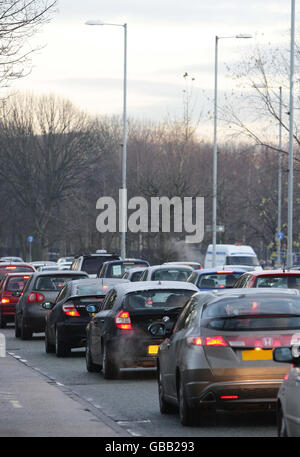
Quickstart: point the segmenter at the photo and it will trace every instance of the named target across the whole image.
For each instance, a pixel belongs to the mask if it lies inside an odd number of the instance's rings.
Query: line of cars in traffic
[[[35,332],[45,332],[45,351],[60,357],[67,357],[73,348],[85,347],[86,369],[90,372],[102,371],[105,379],[115,379],[124,367],[157,367],[158,398],[161,413],[166,414],[178,410],[181,423],[187,426],[204,419],[208,410],[277,409],[279,436],[299,436],[300,409],[287,393],[292,382],[299,383],[300,369],[299,357],[300,337],[300,292],[289,284],[290,277],[300,278],[300,271],[277,271],[270,282],[240,281],[244,277],[271,279],[268,271],[249,272],[241,267],[223,267],[204,269],[189,262],[150,266],[148,262],[140,259],[107,259],[106,253],[82,258],[80,269],[72,268],[68,271],[41,271],[6,273],[0,284],[0,324],[4,296],[14,299],[15,337],[29,340]],[[83,260],[92,259],[89,265],[90,274],[82,270]],[[139,277],[129,276],[130,271],[140,273]],[[287,363],[295,364],[291,372]],[[290,407],[294,408],[293,414],[288,413]]]

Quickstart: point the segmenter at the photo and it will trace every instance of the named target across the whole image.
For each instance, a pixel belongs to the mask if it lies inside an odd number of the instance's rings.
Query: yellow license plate
[[[242,351],[242,359],[246,361],[253,360],[273,360],[273,354],[272,356],[273,351],[272,349],[270,350],[264,350],[260,349],[258,350],[246,350]]]
[[[156,355],[158,353],[159,345],[151,345],[149,346],[148,347],[148,354],[151,355]]]

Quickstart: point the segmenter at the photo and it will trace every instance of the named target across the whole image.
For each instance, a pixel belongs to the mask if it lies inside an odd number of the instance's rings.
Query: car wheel
[[[16,315],[15,317],[15,337],[20,337],[21,335],[20,329],[18,325],[18,321]]]
[[[32,333],[33,333],[31,329],[25,327],[23,319],[22,319],[21,323],[21,327],[20,334],[22,340],[27,340],[32,338]]]
[[[5,328],[7,323],[5,319],[3,317],[1,313],[0,316],[0,328]]]
[[[86,359],[86,367],[88,372],[97,372],[101,370],[101,368],[100,366],[93,363],[91,354],[88,344],[86,347],[85,357]]]
[[[195,409],[190,407],[187,402],[186,397],[185,391],[182,379],[180,379],[179,384],[178,398],[179,412],[180,421],[182,425],[186,426],[190,426],[194,424],[195,420]]]
[[[161,414],[169,414],[173,412],[174,412],[174,410],[173,405],[172,405],[165,400],[163,383],[162,380],[162,376],[160,371],[158,367],[158,385],[159,405]]]
[[[283,414],[282,410],[280,408],[278,415],[277,431],[278,437],[288,437],[287,431],[286,424]]]
[[[45,331],[45,349],[46,353],[55,353],[56,348],[55,345],[50,343],[49,340],[47,328],[46,326]]]
[[[119,372],[119,368],[115,361],[113,359],[110,348],[108,344],[104,344],[103,349],[102,369],[104,378],[107,379],[114,379],[118,377]]]
[[[55,352],[57,357],[66,357],[70,355],[70,353],[71,349],[69,345],[65,344],[61,339],[59,331],[57,327],[56,330],[55,337],[56,335],[55,344]]]

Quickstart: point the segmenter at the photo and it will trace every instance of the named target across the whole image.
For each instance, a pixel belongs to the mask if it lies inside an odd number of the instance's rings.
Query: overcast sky
[[[33,56],[33,69],[29,76],[13,83],[13,88],[46,94],[53,93],[71,100],[76,105],[92,114],[122,114],[123,78],[123,27],[85,25],[85,20],[98,19],[108,23],[128,24],[128,77],[127,108],[128,116],[141,119],[163,120],[166,116],[180,117],[183,109],[182,99],[185,86],[183,75],[186,71],[194,79],[196,99],[195,111],[200,111],[205,99],[212,94],[214,83],[214,52],[215,36],[230,36],[242,33],[253,34],[252,40],[230,39],[219,41],[219,91],[229,89],[234,82],[225,77],[225,64],[238,60],[258,43],[270,42],[275,44],[289,38],[291,0],[254,0],[247,2],[238,0],[58,0],[58,10],[51,21],[35,39],[46,47]],[[296,25],[299,18],[300,6],[296,11]]]

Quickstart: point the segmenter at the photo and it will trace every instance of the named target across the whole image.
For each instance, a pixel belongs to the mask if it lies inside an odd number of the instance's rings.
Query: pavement
[[[25,363],[18,357],[6,351],[5,357],[0,357],[0,437],[106,437],[110,438],[130,436],[125,431],[109,418],[74,395],[70,389],[46,377]]]

